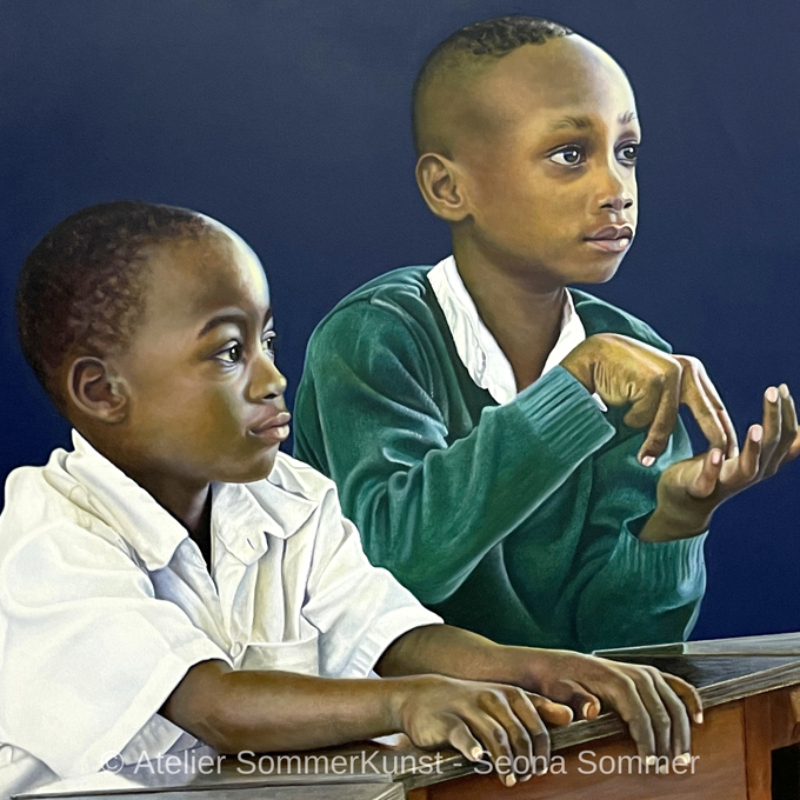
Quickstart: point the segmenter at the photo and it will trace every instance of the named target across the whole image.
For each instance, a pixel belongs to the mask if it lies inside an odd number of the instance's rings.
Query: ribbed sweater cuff
[[[548,447],[554,455],[566,463],[578,463],[614,436],[615,428],[606,420],[597,403],[583,385],[561,366],[557,366],[522,392],[508,406],[515,406],[533,428],[538,439]]]
[[[628,530],[626,524],[611,559],[617,566],[618,574],[628,576],[626,583],[629,589],[639,588],[651,594],[665,592],[690,595],[697,594],[698,582],[703,580],[704,570],[703,546],[708,533],[671,542],[642,542]]]

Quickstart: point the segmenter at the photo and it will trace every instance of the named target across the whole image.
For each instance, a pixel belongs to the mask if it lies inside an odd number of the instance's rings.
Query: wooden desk
[[[552,730],[553,771],[508,789],[501,786],[496,775],[477,775],[473,766],[455,753],[430,754],[404,744],[389,747],[369,743],[321,751],[310,756],[325,756],[329,765],[337,755],[356,766],[345,775],[317,774],[312,779],[291,767],[270,775],[242,774],[241,762],[227,758],[213,774],[201,774],[189,769],[178,775],[123,772],[101,787],[95,775],[82,782],[60,782],[23,797],[33,798],[84,797],[145,798],[157,794],[161,800],[200,800],[201,796],[239,800],[396,800],[406,792],[409,800],[464,800],[492,798],[583,800],[660,798],[744,800],[771,800],[771,757],[774,750],[800,741],[800,635],[735,639],[619,652],[613,657],[652,664],[683,677],[699,687],[706,709],[704,725],[693,729],[693,765],[682,774],[640,774],[635,750],[619,719],[610,715]],[[374,753],[378,760],[363,764]]]
[[[687,800],[717,798],[728,800],[772,800],[772,751],[800,742],[800,634],[790,634],[781,636],[723,640],[615,652],[612,657],[631,662],[652,664],[682,677],[698,687],[706,709],[704,725],[693,728],[693,766],[683,774],[638,774],[638,763],[627,758],[636,754],[632,742],[624,735],[620,720],[607,716],[589,723],[582,722],[552,731],[554,766],[563,758],[562,769],[517,785],[502,797],[571,800],[631,800],[652,797]],[[412,774],[399,776],[407,786],[409,800],[467,800],[497,796],[500,789],[495,775],[469,775],[429,786]],[[800,784],[796,785],[792,797],[800,797]]]

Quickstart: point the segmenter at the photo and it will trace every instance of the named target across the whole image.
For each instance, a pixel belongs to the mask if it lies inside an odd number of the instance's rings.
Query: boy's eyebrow
[[[248,316],[244,311],[233,309],[216,315],[207,321],[199,333],[197,338],[201,338],[216,327],[223,324],[229,323],[239,325],[248,323]],[[273,316],[271,308],[266,311],[263,322],[262,328],[266,326],[271,320]]]
[[[216,327],[228,323],[239,325],[243,322],[247,322],[247,317],[245,313],[241,311],[229,311],[215,316],[208,320],[199,333],[197,338],[201,338]]]
[[[586,117],[572,117],[568,116],[550,125],[549,130],[553,131],[565,128],[571,127],[579,129],[585,129],[593,127],[593,125],[590,119]]]
[[[549,130],[552,131],[570,127],[582,130],[594,127],[592,121],[587,117],[576,117],[568,116],[550,125]],[[618,116],[618,124],[626,124],[637,118],[635,111],[628,111]]]

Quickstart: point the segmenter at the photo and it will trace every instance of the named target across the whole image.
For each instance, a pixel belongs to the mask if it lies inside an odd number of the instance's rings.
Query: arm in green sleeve
[[[576,466],[612,436],[614,432],[585,388],[561,367],[556,368],[504,406],[486,408],[469,436],[450,443],[443,413],[445,383],[435,364],[428,360],[421,330],[397,314],[367,303],[357,303],[328,318],[312,339],[294,411],[299,422],[295,454],[327,472],[337,482],[344,512],[358,525],[367,555],[374,564],[387,567],[424,603],[439,603],[452,594],[486,554],[561,485]]]
[[[685,429],[680,419],[668,447],[652,468],[642,467],[635,458],[644,436],[640,433],[621,434],[603,451],[594,457],[591,506],[585,531],[585,557],[581,570],[585,580],[578,600],[577,627],[582,650],[684,641],[694,627],[706,582],[703,546],[707,534],[674,542],[656,543],[641,542],[637,537],[656,505],[656,487],[661,474],[671,463],[691,456],[691,449]]]

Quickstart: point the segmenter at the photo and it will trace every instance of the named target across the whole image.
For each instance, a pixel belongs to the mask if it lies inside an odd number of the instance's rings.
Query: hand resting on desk
[[[164,716],[223,753],[292,751],[317,748],[403,732],[418,746],[432,748],[453,747],[473,762],[487,752],[505,785],[513,785],[519,777],[526,779],[549,760],[549,738],[545,724],[563,725],[575,718],[592,719],[600,713],[602,703],[626,720],[640,756],[682,756],[690,751],[690,715],[698,722],[703,718],[698,694],[688,683],[648,667],[639,667],[567,652],[503,646],[472,633],[443,624],[412,629],[389,646],[375,667],[382,679],[331,679],[274,671],[235,671],[220,661],[206,661],[191,668],[160,710]]]

